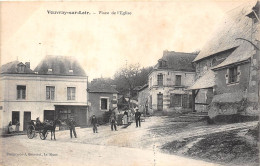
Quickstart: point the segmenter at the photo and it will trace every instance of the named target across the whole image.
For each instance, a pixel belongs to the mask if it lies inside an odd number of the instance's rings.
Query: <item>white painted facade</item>
[[[158,110],[158,102],[157,95],[162,93],[163,97],[163,111],[178,111],[183,108],[181,107],[183,106],[177,107],[172,107],[170,106],[171,102],[170,95],[173,94],[179,94],[183,95],[184,94],[191,95],[191,92],[187,91],[186,92],[186,88],[192,85],[193,85],[195,78],[195,72],[175,71],[173,71],[169,69],[154,69],[150,74],[148,79],[149,87],[149,108],[153,110],[154,111]],[[161,86],[158,85],[158,75],[163,75],[163,85]],[[176,75],[179,75],[181,78],[181,83],[180,85],[176,85]]]
[[[1,129],[5,128],[12,119],[12,111],[19,111],[20,131],[24,130],[24,112],[31,112],[31,119],[35,120],[38,116],[42,122],[44,115],[44,110],[55,110],[55,105],[69,105],[78,106],[87,105],[87,77],[79,76],[71,76],[49,75],[25,74],[3,74],[0,76],[1,90],[1,97],[0,102],[1,110]],[[53,100],[46,100],[46,86],[55,86],[55,94]],[[26,86],[26,95],[25,99],[17,99],[17,86],[19,85]],[[76,87],[75,100],[67,100],[67,87]],[[15,128],[15,126],[12,127]]]

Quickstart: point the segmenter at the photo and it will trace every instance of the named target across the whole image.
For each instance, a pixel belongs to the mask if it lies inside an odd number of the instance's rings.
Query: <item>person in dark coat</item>
[[[13,132],[12,124],[11,120],[8,125],[8,134],[9,134]]]
[[[135,114],[136,127],[141,127],[141,119],[140,121],[141,114],[138,110],[138,109],[137,107]]]
[[[117,130],[116,121],[116,117],[115,112],[112,112],[110,119],[111,123],[111,129],[113,132],[113,128],[116,132]]]
[[[68,121],[68,126],[70,130],[70,136],[72,139],[72,131],[73,133],[75,138],[77,138],[76,130],[75,129],[76,123],[73,118],[72,116]]]
[[[97,119],[95,115],[93,115],[91,121],[92,126],[93,124],[93,133],[98,133],[97,128],[97,123],[98,123]]]

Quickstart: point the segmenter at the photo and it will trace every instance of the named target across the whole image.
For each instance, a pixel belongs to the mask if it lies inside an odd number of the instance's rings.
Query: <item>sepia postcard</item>
[[[259,0],[175,0],[171,1],[26,1],[0,1],[0,55],[1,59],[0,90],[0,127],[1,131],[0,142],[0,165],[7,166],[61,166],[208,166],[226,165],[231,166],[259,166],[259,147],[260,81],[259,29],[260,5]]]

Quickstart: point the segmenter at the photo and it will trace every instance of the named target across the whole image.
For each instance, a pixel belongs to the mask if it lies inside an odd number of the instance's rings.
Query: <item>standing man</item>
[[[114,127],[115,131],[117,131],[116,122],[116,117],[115,112],[112,112],[110,119],[111,123],[111,130],[112,132]]]
[[[93,133],[98,133],[97,128],[97,117],[96,119],[95,115],[93,115],[91,121],[91,122],[93,126]]]
[[[141,114],[138,110],[138,108],[137,108],[135,113],[136,127],[139,127],[137,126],[141,127],[141,123],[140,120]],[[139,125],[138,126],[138,124],[139,124]]]
[[[70,131],[70,136],[72,139],[72,131],[73,133],[75,138],[77,138],[77,135],[75,129],[76,123],[73,118],[74,117],[71,117],[68,122],[68,124]]]

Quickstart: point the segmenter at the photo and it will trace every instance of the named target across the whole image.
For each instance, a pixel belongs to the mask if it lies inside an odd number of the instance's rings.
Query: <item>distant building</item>
[[[163,111],[168,112],[168,111],[172,112],[173,111],[177,112],[186,110],[190,110],[191,105],[190,101],[191,97],[191,93],[185,89],[190,86],[194,83],[195,75],[195,69],[191,63],[197,55],[192,53],[186,53],[170,51],[164,51],[163,56],[154,67],[154,68],[149,75],[148,81],[149,87],[149,109],[152,109],[154,111]]]
[[[151,112],[149,112],[148,107],[149,91],[148,84],[145,84],[145,85],[139,88],[138,93],[138,103],[139,111],[145,114],[149,113],[153,113]]]
[[[116,91],[115,86],[109,84],[99,80],[95,80],[90,83],[88,91],[89,95],[90,110],[89,114],[91,117],[94,113],[98,118],[102,118],[104,114],[110,110],[118,111],[117,106],[118,95],[118,91]]]
[[[30,63],[28,62],[24,63],[17,61],[11,62],[1,66],[1,74],[0,79],[1,85],[1,96],[0,105],[2,110],[1,117],[1,128],[2,129],[6,127],[10,121],[11,121],[14,126],[16,120],[20,122],[20,130],[27,130],[27,122],[34,120],[39,117],[41,121],[48,120],[54,120],[55,118],[64,119],[74,116],[78,125],[86,125],[87,121],[87,77],[84,71],[76,60],[70,57],[65,57],[47,56],[35,69],[34,71],[30,69]]]
[[[196,100],[194,109],[198,111],[209,111],[209,116],[213,118],[219,115],[232,115],[236,114],[245,115],[259,115],[259,96],[260,92],[259,87],[259,20],[259,2],[251,1],[236,8],[228,12],[222,23],[212,37],[203,48],[197,57],[193,61],[196,67],[196,81],[194,85],[190,87]]]

